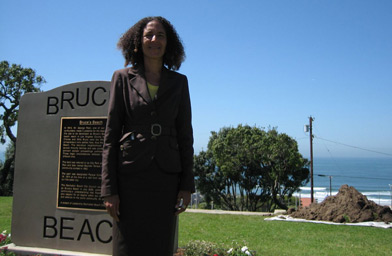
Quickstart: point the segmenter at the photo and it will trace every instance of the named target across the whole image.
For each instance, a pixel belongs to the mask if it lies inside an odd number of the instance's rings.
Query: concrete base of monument
[[[46,256],[110,256],[107,254],[97,254],[81,252],[72,251],[60,250],[50,249],[46,248],[30,247],[17,246],[14,244],[9,244],[4,246],[0,247],[0,252],[4,252],[5,251],[14,253],[17,256],[31,256],[35,255]]]

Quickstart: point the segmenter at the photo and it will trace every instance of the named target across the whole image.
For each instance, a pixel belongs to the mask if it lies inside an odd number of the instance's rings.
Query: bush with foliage
[[[10,244],[11,242],[11,234],[7,233],[7,231],[3,231],[0,235],[0,256],[14,256],[15,254],[11,252],[8,251],[8,247],[6,245]]]
[[[184,251],[184,256],[256,256],[256,252],[250,251],[248,247],[239,245],[237,242],[233,241],[231,249],[227,249],[224,244],[218,245],[211,242],[195,240],[190,242],[185,246]]]
[[[224,127],[218,132],[212,132],[206,151],[202,151],[194,157],[194,170],[197,188],[204,197],[208,207],[212,202],[218,207],[225,210],[244,211],[257,211],[267,208],[270,212],[277,208],[282,209],[288,209],[287,202],[299,188],[308,182],[309,178],[308,160],[302,157],[298,150],[297,142],[284,133],[278,133],[276,129],[265,130],[261,128],[244,125],[239,125],[235,127]]]

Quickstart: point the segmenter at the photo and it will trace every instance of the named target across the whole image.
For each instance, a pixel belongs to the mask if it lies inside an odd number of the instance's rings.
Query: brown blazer
[[[155,98],[151,99],[143,73],[133,68],[126,68],[114,72],[111,84],[107,123],[104,141],[102,165],[102,181],[101,196],[117,195],[118,191],[118,185],[117,181],[124,173],[136,171],[141,171],[147,168],[154,158],[162,170],[166,172],[179,173],[180,181],[179,189],[194,192],[195,188],[193,170],[193,133],[191,121],[191,108],[187,78],[183,75],[164,68],[162,72],[160,86]]]

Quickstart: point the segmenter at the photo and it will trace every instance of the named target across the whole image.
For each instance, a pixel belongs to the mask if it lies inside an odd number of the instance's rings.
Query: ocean
[[[322,202],[326,197],[330,195],[330,182],[331,180],[332,195],[336,195],[339,189],[342,185],[346,184],[355,188],[369,199],[380,205],[392,205],[392,188],[388,185],[392,185],[392,157],[387,157],[383,158],[315,158],[313,166],[314,174],[314,197],[317,202]],[[302,187],[300,192],[293,195],[304,198],[310,198],[310,182]],[[1,160],[4,160],[4,154],[0,155]]]
[[[340,187],[345,184],[353,187],[364,195],[369,199],[380,205],[392,205],[392,158],[315,158],[313,162],[314,197],[317,202],[322,202],[330,193],[330,181],[331,183],[331,194],[336,195]],[[295,196],[300,196],[303,198],[310,198],[310,182],[303,187],[301,187],[300,193],[296,193]]]

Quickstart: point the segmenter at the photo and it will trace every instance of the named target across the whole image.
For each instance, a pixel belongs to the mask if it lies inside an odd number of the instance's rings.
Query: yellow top
[[[156,95],[159,88],[159,86],[156,86],[147,82],[149,93],[152,99],[154,99]]]

